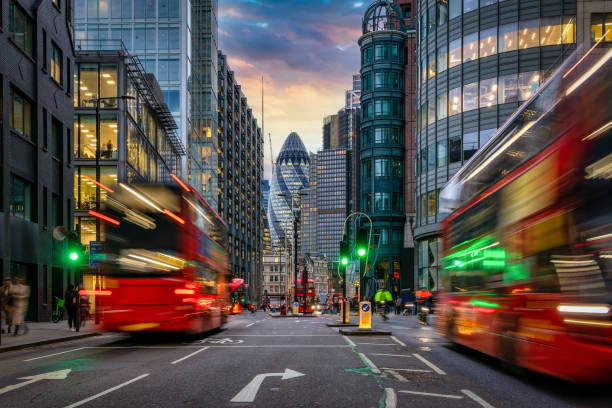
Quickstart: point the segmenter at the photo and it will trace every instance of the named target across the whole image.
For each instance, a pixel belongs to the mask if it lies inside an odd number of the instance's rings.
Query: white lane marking
[[[356,344],[363,345],[369,345],[386,346],[394,346],[394,344],[380,343],[358,343]]]
[[[51,354],[33,358],[27,359],[23,361],[27,362],[45,358],[63,354],[81,350],[85,348],[86,347],[82,347],[74,349],[73,349],[61,352]]]
[[[400,371],[417,372],[431,372],[431,370],[421,369],[400,368],[399,368],[380,368],[383,370],[395,370]]]
[[[345,336],[343,336],[346,342],[350,345],[354,347],[356,347],[356,344],[349,338]]]
[[[398,380],[407,382],[407,379],[392,369],[385,369],[385,371],[389,373]]]
[[[445,371],[444,371],[420,355],[416,353],[413,353],[413,356],[417,358],[425,364],[431,368],[437,373],[441,375],[446,375]]]
[[[405,347],[407,345],[401,341],[394,336],[390,336],[391,340],[392,339],[400,345]]]
[[[451,395],[441,394],[432,393],[413,391],[403,390],[397,391],[401,393],[406,393],[418,395],[429,396],[439,397],[455,399],[461,399],[464,397],[462,396]]]
[[[386,395],[385,402],[385,408],[395,408],[397,405],[397,396],[395,392],[392,388],[385,388],[385,397]]]
[[[364,353],[358,353],[358,354],[369,366],[372,372],[376,374],[380,374],[381,372],[374,364],[373,362],[366,357]]]
[[[406,357],[410,358],[412,356],[406,355],[389,354],[381,353],[369,353],[373,355],[385,356],[402,357]]]
[[[333,345],[284,345],[272,344],[270,345],[218,345],[208,346],[211,348],[255,348],[278,347],[316,347],[314,348],[323,347],[321,348],[330,347],[351,347],[347,344]],[[195,348],[199,349],[202,346],[181,346],[177,347],[169,346],[94,346],[85,348],[89,349],[182,349]]]
[[[299,372],[286,368],[283,373],[264,373],[256,375],[239,393],[234,396],[230,402],[253,402],[256,396],[261,385],[266,377],[277,376],[281,377],[281,380],[285,380],[300,377],[306,374]]]
[[[76,402],[65,407],[66,408],[74,408],[105,395],[114,391],[130,384],[137,381],[150,375],[150,373],[146,373],[116,386],[87,398],[83,400]]]
[[[245,326],[248,327],[249,327],[255,324],[256,323],[251,323],[247,325]]]
[[[204,346],[206,347],[202,347],[201,349],[189,354],[188,355],[181,358],[170,363],[172,364],[176,364],[193,356],[209,348],[209,346]]]
[[[463,389],[460,391],[476,402],[485,408],[495,408],[490,404],[488,403],[480,397],[473,392],[467,389]]]
[[[322,334],[234,334],[233,337],[337,337],[337,333],[336,335]]]
[[[65,379],[71,371],[71,369],[62,369],[64,370],[59,370],[26,377],[20,377],[19,379],[29,380],[27,381],[11,385],[5,387],[0,389],[0,395],[23,387],[36,382],[43,380],[58,380]]]

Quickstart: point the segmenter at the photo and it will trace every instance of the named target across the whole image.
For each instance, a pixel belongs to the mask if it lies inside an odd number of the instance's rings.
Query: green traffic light
[[[341,261],[342,265],[347,265],[348,263],[348,258],[344,257],[340,259],[342,260]]]
[[[69,256],[70,260],[75,261],[78,259],[78,254],[76,252],[72,251],[73,252],[70,252]]]
[[[357,253],[359,257],[362,257],[366,255],[366,249],[364,248],[358,248]]]

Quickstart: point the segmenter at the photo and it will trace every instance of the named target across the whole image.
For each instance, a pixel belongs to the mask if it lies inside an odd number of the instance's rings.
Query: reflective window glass
[[[456,87],[458,88],[451,89],[449,92],[449,116],[455,115],[456,114],[461,113],[461,87]]]
[[[100,156],[103,159],[117,159],[117,138],[118,130],[117,117],[114,115],[100,115]]]
[[[575,17],[569,17],[567,16],[563,18],[562,41],[564,44],[575,43]],[[606,38],[608,42],[612,41],[612,13],[608,13],[605,27],[608,34]]]
[[[100,67],[100,90],[101,98],[110,98],[117,97],[117,66],[113,64],[101,64]],[[111,100],[101,101],[101,107],[117,107],[117,99]]]
[[[445,25],[448,19],[448,6],[446,2],[438,2],[438,25],[440,26]]]
[[[463,0],[463,12],[466,13],[474,10],[478,8],[478,0]]]
[[[479,53],[481,58],[496,54],[497,48],[497,27],[493,27],[480,32],[480,48]]]
[[[460,64],[461,62],[461,39],[459,38],[449,43],[449,68],[451,68]]]
[[[433,98],[432,98],[428,100],[428,124],[432,124],[435,122],[436,118],[435,108],[436,102]]]
[[[386,177],[390,175],[389,173],[390,161],[389,159],[376,159],[375,162],[375,176],[378,177]]]
[[[437,119],[439,120],[445,118],[447,115],[448,104],[447,101],[447,93],[437,94]]]
[[[448,56],[447,45],[443,45],[439,47],[438,46],[437,55],[437,72],[440,73],[446,70],[447,68],[447,60]]]
[[[479,133],[480,146],[483,146],[495,133],[496,129],[492,128],[494,129],[489,129],[481,130]]]
[[[436,212],[436,191],[432,191],[427,193],[427,215],[430,216],[435,216]]]
[[[499,77],[499,84],[498,103],[503,104],[503,103],[518,102],[518,79],[517,74],[510,74],[503,76]]]
[[[78,209],[91,209],[96,208],[96,173],[95,166],[80,166],[75,169],[75,204]],[[100,166],[100,178],[99,182],[105,186],[111,188],[115,187],[117,183],[117,167],[113,166]],[[100,201],[103,202],[106,200],[107,190],[103,188],[99,188],[100,194]]]
[[[516,50],[518,45],[518,36],[517,23],[515,22],[499,26],[499,43],[498,47],[500,52],[506,52]]]
[[[423,173],[427,171],[427,165],[428,149],[429,148],[425,147],[421,150],[421,154],[420,165],[421,173]]]
[[[524,101],[528,100],[536,91],[539,85],[539,74],[536,70],[531,72],[527,72],[519,73],[519,100]]]
[[[481,108],[490,107],[497,104],[497,78],[489,78],[491,79],[480,80],[480,85],[479,107]]]
[[[447,162],[447,142],[445,141],[441,141],[437,143],[437,163],[438,167],[441,167],[446,166]]]
[[[434,31],[436,26],[436,8],[435,4],[429,7],[428,13],[427,32],[430,33]]]
[[[449,0],[449,18],[451,19],[456,17],[460,15],[461,14],[462,6],[462,0]]]
[[[63,60],[62,51],[55,43],[51,42],[50,68],[50,74],[53,79],[59,84],[63,84],[62,68],[62,64]]]
[[[428,156],[427,160],[428,164],[427,170],[430,171],[434,170],[436,167],[436,144],[432,144],[428,146]]]
[[[29,140],[33,140],[32,127],[32,109],[30,103],[22,94],[11,88],[9,106],[9,126],[12,131]]]
[[[477,81],[473,83],[464,85],[463,90],[463,111],[465,112],[477,108],[478,106],[477,99],[478,101],[478,86]]]
[[[524,49],[539,46],[539,20],[535,19],[536,20],[520,21],[519,24],[519,48]]]
[[[32,183],[13,174],[10,175],[9,196],[9,212],[11,216],[19,217],[24,219],[30,221],[35,217],[34,204],[32,193]]]
[[[75,138],[78,138],[75,142],[75,151],[78,149],[76,157],[81,158],[95,158],[96,152],[96,119],[95,115],[78,115],[75,120]]]
[[[562,44],[562,38],[561,34],[562,32],[561,17],[559,16],[557,17],[552,17],[542,18],[540,22],[540,44],[541,46]]]
[[[17,46],[30,56],[34,56],[34,39],[35,29],[32,20],[26,12],[22,10],[16,1],[9,1],[9,33],[10,37]]]
[[[80,106],[89,107],[95,107],[95,102],[90,101],[91,99],[95,99],[99,97],[98,92],[98,64],[91,64],[81,63],[79,66],[79,82],[78,87],[80,99]],[[75,94],[76,92],[77,86],[75,86]]]
[[[489,5],[497,3],[497,0],[480,0],[480,7],[484,7]]]
[[[470,61],[478,59],[478,33],[471,33],[473,34],[466,35],[463,39],[463,63]]]
[[[463,160],[465,161],[469,159],[478,149],[478,132],[472,132],[464,134],[463,139]]]
[[[456,136],[449,138],[449,163],[452,163],[461,162],[462,153],[461,150],[461,137],[457,136]]]
[[[423,84],[426,82],[427,78],[427,66],[426,64],[427,62],[426,58],[423,58],[421,62],[421,83]]]
[[[428,66],[427,64],[428,77],[431,78],[435,76],[436,74],[436,62],[435,53],[433,50],[428,56]]]

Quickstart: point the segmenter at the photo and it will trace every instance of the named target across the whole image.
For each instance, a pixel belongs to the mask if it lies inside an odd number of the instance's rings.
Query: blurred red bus
[[[313,313],[315,310],[315,306],[314,302],[315,294],[314,281],[309,278],[306,288],[306,313]],[[297,298],[300,303],[298,310],[299,313],[304,313],[304,291],[303,287],[304,285],[302,281],[299,281],[297,287]]]
[[[96,291],[99,317],[104,330],[132,332],[147,331],[175,331],[195,333],[221,327],[227,320],[227,302],[229,287],[229,259],[227,249],[227,235],[225,223],[195,190],[184,183],[180,186],[160,185],[128,185],[119,183],[116,191],[108,195],[105,208],[107,259],[103,268],[103,288]]]
[[[582,59],[571,58],[538,90],[454,176],[440,194],[440,212],[449,214],[442,224],[442,286],[439,293],[438,330],[451,340],[523,367],[576,382],[593,383],[612,383],[612,184],[612,48],[595,49]]]
[[[246,300],[247,294],[248,284],[245,283],[243,279],[237,278],[233,278],[230,287],[230,305],[227,307],[231,314],[237,314],[242,312],[246,306]]]

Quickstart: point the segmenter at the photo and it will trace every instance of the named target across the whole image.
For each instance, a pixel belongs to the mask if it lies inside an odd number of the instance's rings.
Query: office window
[[[458,88],[451,89],[449,92],[449,116],[455,115],[456,114],[461,113],[462,109],[461,108],[461,87],[456,87]]]
[[[463,139],[463,160],[466,161],[478,150],[478,132],[472,132],[464,134]]]
[[[33,221],[33,216],[34,214],[33,207],[32,184],[24,179],[13,174],[10,175],[9,196],[9,209],[10,215],[22,218],[29,221]]]
[[[442,167],[447,165],[447,142],[445,141],[441,141],[437,143],[437,165],[438,167]]]
[[[612,42],[612,13],[591,13],[591,41],[596,42],[602,40],[602,42]],[[572,34],[571,37],[573,40],[573,20],[565,22],[563,27],[564,33],[571,30]],[[570,36],[566,34],[564,39],[564,43],[569,43],[574,41],[569,41]]]
[[[95,115],[75,115],[74,128],[74,135],[75,139],[74,144],[75,158],[95,158],[96,148],[96,119]]]
[[[426,82],[427,78],[427,59],[425,58],[423,58],[421,62],[421,83],[423,84]]]
[[[484,7],[489,5],[497,3],[497,0],[480,0],[480,7]]]
[[[490,129],[480,130],[479,134],[479,138],[480,142],[479,145],[482,146],[495,134],[496,129],[494,128]]]
[[[464,0],[463,3],[463,12],[466,13],[474,10],[478,8],[478,0]]]
[[[362,195],[362,208],[366,211],[372,211],[372,195],[371,193],[367,193]]]
[[[449,68],[451,68],[460,64],[461,62],[461,38],[459,38],[455,40],[450,42],[449,49]]]
[[[461,14],[462,6],[462,0],[449,0],[449,19],[453,19]]]
[[[481,58],[496,54],[497,46],[497,27],[492,27],[494,28],[487,29],[480,32],[480,48],[479,53]]]
[[[375,196],[374,211],[383,211],[390,210],[390,193],[384,192],[377,192],[373,195]]]
[[[378,177],[387,177],[391,174],[389,174],[390,160],[388,159],[376,159],[375,162],[375,176]]]
[[[436,214],[436,190],[427,193],[427,215],[430,216],[435,216]]]
[[[11,39],[27,54],[32,57],[34,57],[34,47],[33,43],[34,39],[33,23],[32,20],[26,12],[18,5],[16,1],[12,0],[9,4],[9,34]]]
[[[503,103],[516,102],[518,101],[518,78],[517,74],[511,74],[499,77],[499,84],[498,103],[503,104]]]
[[[426,32],[427,26],[427,13],[425,9],[423,13],[421,16],[421,39],[425,39],[426,38],[427,30]]]
[[[436,113],[435,108],[436,102],[433,98],[428,100],[428,124],[432,124],[435,123],[436,117]]]
[[[100,67],[99,79],[100,87],[100,98],[112,98],[117,97],[117,65],[113,64],[101,64]],[[114,99],[107,100],[101,101],[101,107],[106,108],[117,107],[117,101],[118,100]]]
[[[393,177],[402,177],[403,175],[403,163],[401,160],[393,159],[392,162],[392,173]]]
[[[463,112],[478,108],[478,82],[473,83],[464,85],[463,90]]]
[[[436,8],[435,4],[430,7],[428,11],[427,30],[428,33],[432,33],[435,29],[436,25]]]
[[[445,93],[437,95],[437,120],[444,119],[447,115],[447,110],[448,106],[447,99],[447,95],[448,94]]]
[[[51,76],[58,84],[62,84],[63,79],[62,74],[62,52],[58,46],[53,42],[51,42],[51,51],[50,70]]]
[[[433,78],[436,74],[436,56],[434,51],[433,51],[428,55],[427,74],[428,78]]]
[[[479,107],[482,108],[489,107],[493,106],[497,104],[497,78],[489,78],[491,79],[480,80],[480,85]]]
[[[95,99],[99,97],[98,90],[98,64],[90,64],[82,63],[78,65],[78,77],[74,79],[76,82],[74,87],[76,96],[78,91],[79,96],[78,100],[80,106],[89,107],[95,107],[95,103],[91,102],[90,99]]]
[[[539,20],[535,19],[536,20],[519,21],[519,43],[518,48],[523,49],[539,46]]]
[[[372,163],[371,159],[367,159],[363,161],[361,168],[362,178],[365,179],[371,178],[372,172]]]
[[[563,17],[562,36],[562,41],[564,44],[575,43],[575,17],[569,16]],[[605,25],[606,31],[608,34],[605,41],[612,42],[612,13],[607,13],[607,19]]]
[[[441,26],[445,24],[448,20],[448,6],[446,2],[438,2],[438,25]]]
[[[428,149],[428,148],[429,147],[425,147],[421,150],[420,155],[420,173],[422,174],[426,172],[427,170]]]
[[[553,45],[557,45],[562,43],[562,31],[561,16],[553,17],[542,18],[540,21],[540,46]]]
[[[446,70],[447,68],[447,60],[448,56],[447,45],[443,45],[439,47],[438,46],[437,55],[437,72],[440,73]]]
[[[96,207],[96,171],[94,166],[80,166],[75,168],[74,177],[74,191],[75,193],[74,202],[77,209],[92,209]],[[100,166],[100,183],[112,189],[117,184],[117,167],[113,166]],[[104,188],[100,188],[100,198],[101,202],[105,202],[108,191]]]
[[[21,94],[17,91],[11,88],[10,92],[9,111],[9,125],[12,131],[29,140],[33,140],[32,127],[32,115],[30,102]]]
[[[515,22],[499,26],[499,43],[498,47],[500,52],[506,52],[516,50],[518,45],[518,36],[517,23]]]
[[[535,92],[539,86],[539,74],[536,70],[531,72],[527,72],[519,73],[518,79],[519,85],[519,100],[524,101],[528,100]]]
[[[435,170],[436,166],[436,148],[435,144],[432,144],[428,146],[427,151],[427,156],[428,154],[427,161],[427,170],[430,171]]]
[[[449,138],[449,162],[452,163],[461,162],[462,153],[461,148],[461,137],[457,136]]]
[[[51,152],[53,156],[61,160],[63,152],[62,146],[63,134],[62,123],[53,117],[51,123],[52,124],[51,129]]]
[[[464,36],[463,41],[463,63],[478,59],[478,33],[473,33],[468,35]]]
[[[404,19],[408,19],[412,18],[411,11],[411,4],[405,4],[407,5],[402,5],[402,9],[403,17]]]

